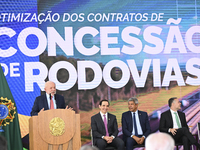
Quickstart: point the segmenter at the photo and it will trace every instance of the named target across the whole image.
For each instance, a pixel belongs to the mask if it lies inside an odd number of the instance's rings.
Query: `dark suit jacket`
[[[173,128],[173,123],[172,116],[170,110],[167,111],[161,114],[161,115],[159,128],[160,132],[170,133],[168,132],[169,128]],[[182,127],[185,127],[189,129],[188,125],[187,124],[185,114],[183,112],[177,111],[181,122]]]
[[[49,108],[47,101],[46,94],[36,97],[34,104],[32,108],[31,115],[32,116],[38,115],[39,111],[43,108],[45,109],[43,110],[48,110]],[[56,94],[55,95],[55,99],[57,107],[57,109],[60,108],[65,109],[66,106],[65,105],[64,97],[60,95]]]
[[[125,142],[128,136],[129,138],[132,134],[133,126],[133,120],[132,116],[131,111],[126,111],[128,112],[124,112],[122,115],[122,129],[123,135],[123,139]],[[146,138],[151,132],[150,123],[149,125],[149,120],[148,116],[146,112],[140,111],[138,110],[139,119],[140,123],[143,133],[143,134],[145,137]]]
[[[96,143],[97,139],[101,138],[106,135],[106,131],[105,128],[104,123],[100,114],[100,113],[97,114],[91,117],[91,122],[92,134],[94,142],[94,146]],[[108,122],[107,126],[108,128],[109,136],[110,136],[114,135],[113,136],[117,137],[119,131],[118,130],[118,126],[116,116],[109,113],[108,114]]]

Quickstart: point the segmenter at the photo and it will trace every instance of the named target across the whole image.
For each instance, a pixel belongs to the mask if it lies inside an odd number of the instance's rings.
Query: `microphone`
[[[57,106],[56,94],[54,94],[54,97],[56,105]]]
[[[56,94],[54,94],[54,96],[56,107],[57,105]],[[50,98],[50,102],[51,100],[51,93],[49,94]]]
[[[51,101],[51,92],[49,95]]]

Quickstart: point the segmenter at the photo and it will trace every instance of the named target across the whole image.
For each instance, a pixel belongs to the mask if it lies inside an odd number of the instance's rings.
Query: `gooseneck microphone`
[[[56,94],[54,94],[54,96],[56,107],[57,105]],[[49,97],[50,97],[50,101],[51,101],[51,97],[52,99],[51,94],[50,92]]]
[[[49,95],[50,97],[49,97],[51,101],[51,92]]]

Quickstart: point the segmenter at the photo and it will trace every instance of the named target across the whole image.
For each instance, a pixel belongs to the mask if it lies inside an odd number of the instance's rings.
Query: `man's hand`
[[[68,109],[68,104],[65,109],[73,110],[73,108],[69,107]]]
[[[134,135],[134,136],[131,137],[139,144],[143,144],[145,138],[143,137],[140,138]]]
[[[104,136],[104,140],[108,141],[106,142],[108,143],[112,143],[113,137],[105,136]]]
[[[170,128],[170,132],[174,135],[176,134],[177,130],[177,128]]]
[[[42,108],[39,112],[39,113],[45,110],[43,109],[45,108]]]
[[[140,140],[140,138],[134,135],[131,137],[138,143]]]
[[[143,137],[142,136],[138,142],[138,144],[143,144],[145,138]]]

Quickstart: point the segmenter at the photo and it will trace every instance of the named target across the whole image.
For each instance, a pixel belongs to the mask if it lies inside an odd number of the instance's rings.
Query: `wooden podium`
[[[75,114],[75,112],[67,109],[56,109],[52,110],[49,110],[43,111],[38,114],[38,116],[34,116],[29,119],[29,139],[30,147],[29,145],[30,150],[79,150],[81,146],[80,124],[80,114]]]

